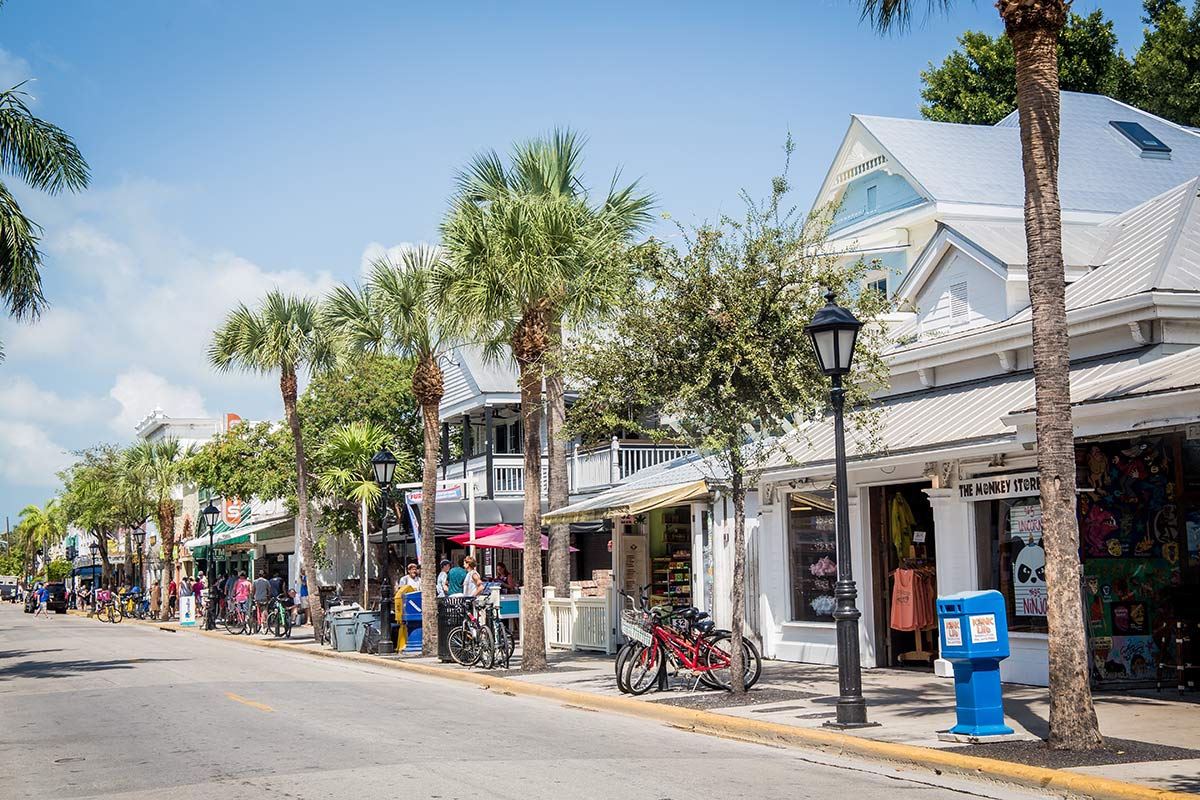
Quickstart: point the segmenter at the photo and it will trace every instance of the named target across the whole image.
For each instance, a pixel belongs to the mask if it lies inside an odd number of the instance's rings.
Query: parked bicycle
[[[497,666],[509,667],[515,646],[513,638],[499,615],[499,608],[487,595],[468,599],[463,623],[448,634],[448,648],[453,659],[463,666],[480,666],[486,669],[491,669]]]

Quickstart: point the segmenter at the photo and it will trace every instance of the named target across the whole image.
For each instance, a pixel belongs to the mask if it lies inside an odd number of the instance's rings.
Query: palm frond
[[[41,228],[26,216],[4,184],[0,182],[0,302],[15,319],[34,319],[39,316],[45,305],[40,275],[41,255],[38,249]]]
[[[867,22],[880,33],[908,30],[912,23],[915,0],[858,0],[861,7],[861,20]],[[925,0],[925,16],[930,16],[938,11],[947,12],[954,3],[954,0]]]
[[[0,93],[0,168],[20,177],[33,188],[55,194],[64,189],[79,191],[87,186],[90,176],[88,164],[71,138],[58,126],[40,119],[31,112],[24,99],[29,95],[17,86]]]

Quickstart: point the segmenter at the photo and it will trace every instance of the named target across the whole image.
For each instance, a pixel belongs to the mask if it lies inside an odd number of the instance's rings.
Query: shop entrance
[[[936,549],[932,506],[922,490],[931,486],[927,481],[876,487],[869,489],[872,577],[875,618],[876,666],[917,666],[931,669],[937,654],[936,616]]]

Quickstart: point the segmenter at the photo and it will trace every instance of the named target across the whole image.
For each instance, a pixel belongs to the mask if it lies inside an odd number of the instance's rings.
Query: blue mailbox
[[[1006,610],[1003,596],[999,591],[988,590],[961,593],[938,598],[937,605],[941,638],[941,656],[951,662],[954,670],[957,722],[950,732],[970,736],[988,736],[1012,734],[1014,730],[1004,724],[1004,718],[999,667],[1000,661],[1009,656],[1009,646]]]

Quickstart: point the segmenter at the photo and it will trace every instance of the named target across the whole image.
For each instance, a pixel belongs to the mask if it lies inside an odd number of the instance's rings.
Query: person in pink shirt
[[[234,598],[240,609],[244,612],[248,613],[248,603],[252,588],[252,585],[247,578],[246,574],[243,570],[239,575],[234,590]]]

